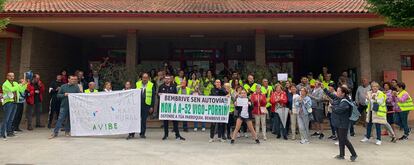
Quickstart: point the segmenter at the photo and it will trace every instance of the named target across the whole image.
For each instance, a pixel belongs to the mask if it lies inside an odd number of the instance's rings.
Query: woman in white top
[[[300,100],[298,100],[300,96],[301,95],[297,94],[297,90],[296,86],[292,85],[291,87],[290,85],[290,91],[293,95],[292,102],[292,108],[290,110],[290,118],[291,128],[292,136],[292,140],[295,140],[296,138],[296,129],[297,119],[298,109],[295,104],[295,103],[299,101]]]
[[[251,120],[252,118],[252,106],[251,108],[252,103],[248,100],[247,93],[248,92],[244,89],[243,89],[240,94],[240,96],[236,99],[235,106],[235,107],[237,111],[237,116],[236,125],[231,138],[231,144],[234,144],[235,138],[237,134],[240,129],[242,123],[244,122],[247,124],[248,128],[251,133],[257,144],[261,143],[260,142],[258,139]]]
[[[112,91],[112,87],[111,82],[105,82],[104,87],[104,91],[107,92],[111,92]]]

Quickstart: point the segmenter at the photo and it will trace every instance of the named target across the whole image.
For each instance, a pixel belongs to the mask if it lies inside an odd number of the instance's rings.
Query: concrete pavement
[[[262,165],[269,164],[310,165],[315,164],[319,165],[356,164],[365,164],[380,165],[384,164],[401,165],[413,164],[414,160],[414,140],[400,141],[395,144],[388,142],[390,137],[383,137],[383,146],[377,146],[373,142],[365,144],[359,142],[362,138],[363,129],[359,128],[357,137],[351,138],[359,157],[356,163],[349,162],[349,152],[347,151],[347,160],[340,161],[332,158],[338,154],[338,147],[331,139],[319,140],[315,138],[311,138],[311,144],[303,145],[297,141],[276,139],[274,135],[268,134],[268,140],[258,145],[248,138],[237,139],[236,144],[232,145],[228,141],[224,143],[218,142],[208,143],[209,132],[197,132],[181,133],[188,141],[176,141],[171,132],[169,140],[161,141],[163,133],[161,129],[150,129],[147,135],[147,139],[141,139],[125,140],[126,135],[120,136],[92,137],[64,137],[64,132],[60,133],[60,137],[50,140],[46,138],[50,135],[49,129],[38,129],[30,132],[26,130],[15,137],[10,138],[6,141],[0,140],[0,164],[112,164],[156,164],[183,165],[187,164],[196,165],[213,164],[217,165],[222,164],[228,165],[232,164],[243,165],[258,164]],[[330,134],[327,130],[325,134]]]

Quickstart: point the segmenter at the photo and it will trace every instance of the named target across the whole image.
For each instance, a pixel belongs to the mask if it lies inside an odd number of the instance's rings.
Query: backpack
[[[354,121],[358,121],[358,120],[361,115],[361,114],[358,109],[356,105],[355,104],[351,102],[346,99],[342,99],[341,102],[344,101],[348,103],[352,108],[352,112],[350,117],[349,118],[350,120],[356,122]]]

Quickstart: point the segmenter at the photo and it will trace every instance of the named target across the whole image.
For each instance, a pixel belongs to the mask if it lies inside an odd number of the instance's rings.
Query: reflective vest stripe
[[[407,94],[408,95],[408,99],[404,102],[399,102],[397,103],[401,110],[404,111],[409,111],[414,110],[414,105],[412,99],[409,95],[404,89],[403,91],[402,91],[398,94],[398,98],[400,99],[404,96],[403,95]]]

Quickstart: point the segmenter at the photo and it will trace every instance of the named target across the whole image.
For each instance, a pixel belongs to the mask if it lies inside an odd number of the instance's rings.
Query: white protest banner
[[[107,92],[103,92],[86,94],[82,93],[73,94],[69,94],[70,121],[71,125],[71,136],[85,136],[108,135],[124,134],[134,132],[140,132],[141,125],[140,124],[140,111],[141,93],[139,89],[130,90]]]
[[[204,96],[188,95],[166,94],[160,94],[159,119],[162,120],[190,121],[206,122],[223,123],[228,123],[230,103],[230,99],[224,96]]]
[[[278,81],[287,81],[288,79],[288,74],[286,73],[278,73],[277,75]]]

